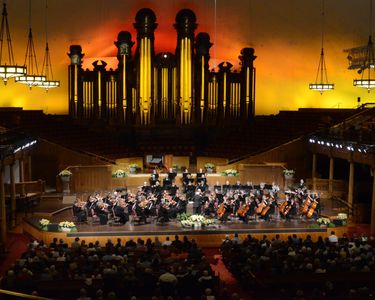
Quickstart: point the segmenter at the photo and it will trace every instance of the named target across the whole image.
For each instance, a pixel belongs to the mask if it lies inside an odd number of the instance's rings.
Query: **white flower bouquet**
[[[180,221],[180,222],[183,227],[191,227],[195,226],[198,228],[200,228],[202,226],[208,226],[214,223],[212,219],[208,219],[206,218],[202,215],[199,215],[195,214],[197,215],[192,215],[183,220]]]
[[[64,170],[63,170],[57,175],[62,176],[71,176],[72,174],[72,172],[70,170],[66,169]]]
[[[345,213],[340,213],[337,215],[337,219],[343,220],[347,220],[348,219],[348,215]]]
[[[284,176],[293,176],[295,173],[295,171],[291,169],[284,169],[283,172]]]
[[[317,223],[321,225],[327,225],[331,223],[331,222],[329,218],[322,217],[317,219]]]
[[[228,169],[222,172],[223,177],[224,176],[236,176],[238,175],[238,171],[235,169]]]
[[[112,173],[112,177],[115,178],[124,178],[128,175],[127,174],[124,170],[119,169],[117,170]]]
[[[39,220],[39,224],[41,227],[45,227],[49,225],[50,223],[51,222],[47,219],[43,219],[45,218]]]
[[[58,224],[60,226],[58,227],[65,228],[74,228],[76,225],[73,223],[75,222],[63,221]]]

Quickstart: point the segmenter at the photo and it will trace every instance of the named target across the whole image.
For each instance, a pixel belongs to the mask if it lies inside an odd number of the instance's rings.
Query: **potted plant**
[[[69,181],[70,177],[72,174],[72,172],[70,170],[66,169],[63,170],[57,175],[60,176],[63,181]]]
[[[74,223],[75,222],[63,221],[58,224],[59,228],[60,231],[67,232],[77,231],[76,226]]]
[[[238,175],[238,171],[235,169],[228,169],[222,172],[223,177],[224,176],[236,176]]]
[[[46,231],[48,231],[48,226],[50,223],[51,222],[47,219],[42,218],[42,219],[39,220],[39,225],[41,229],[41,230]]]
[[[291,169],[284,169],[283,172],[285,179],[292,179],[294,177],[295,171]]]
[[[208,173],[213,173],[214,171],[215,165],[213,163],[209,163],[209,162],[204,165],[207,172]]]
[[[123,170],[119,169],[113,172],[112,173],[112,177],[115,178],[125,178],[127,175],[125,171]]]
[[[134,174],[138,171],[136,170],[140,167],[135,163],[131,163],[133,164],[129,164],[129,170],[131,174]]]

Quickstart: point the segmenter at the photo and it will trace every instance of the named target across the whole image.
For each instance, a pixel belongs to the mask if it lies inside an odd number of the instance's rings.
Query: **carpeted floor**
[[[15,261],[20,258],[22,253],[26,251],[28,243],[30,242],[30,238],[27,236],[23,234],[19,233],[8,233],[8,236],[6,246],[7,255],[5,259],[2,261],[0,261],[0,277],[3,276]]]
[[[215,273],[215,274],[219,276],[221,281],[223,285],[222,288],[226,288],[228,290],[229,294],[236,293],[244,300],[250,300],[252,299],[242,288],[239,284],[236,278],[232,276],[232,275],[225,266],[222,260],[222,257],[219,248],[205,248],[204,251],[205,255],[209,260],[211,267]]]

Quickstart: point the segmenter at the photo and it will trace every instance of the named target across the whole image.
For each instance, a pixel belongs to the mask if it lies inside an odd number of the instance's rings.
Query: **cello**
[[[225,202],[221,203],[218,209],[217,210],[217,215],[219,219],[222,218],[223,215],[225,214],[226,210],[224,203]]]
[[[241,217],[245,217],[250,208],[251,207],[247,204],[243,204],[237,211],[237,215]]]
[[[306,215],[307,218],[311,218],[314,213],[315,210],[318,204],[318,200],[317,202],[315,198],[313,201],[313,202]]]

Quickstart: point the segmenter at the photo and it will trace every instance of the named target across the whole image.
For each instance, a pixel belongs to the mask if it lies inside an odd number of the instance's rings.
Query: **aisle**
[[[221,281],[223,283],[221,288],[227,289],[230,295],[233,293],[238,293],[242,300],[252,300],[253,298],[247,293],[242,288],[239,284],[237,280],[228,270],[223,263],[221,254],[219,248],[205,248],[203,250],[210,263],[211,267],[215,273],[215,274],[219,276]]]

